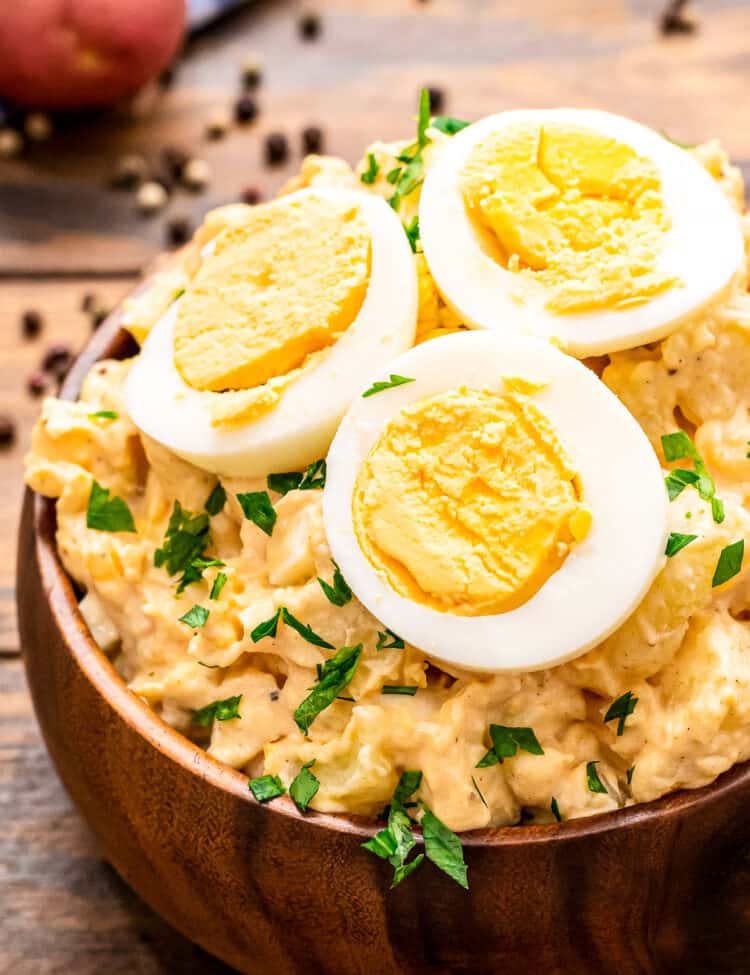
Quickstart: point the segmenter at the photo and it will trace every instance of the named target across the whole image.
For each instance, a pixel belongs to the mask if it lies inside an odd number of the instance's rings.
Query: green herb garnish
[[[378,381],[373,383],[373,385],[362,394],[362,398],[367,398],[388,389],[416,381],[414,378],[405,377],[395,374],[391,374],[389,381]]]
[[[489,730],[489,735],[493,745],[475,767],[480,768],[489,767],[502,762],[506,758],[515,756],[519,748],[531,754],[543,756],[544,752],[532,729],[528,727],[516,727],[491,724]]]
[[[474,776],[471,776],[471,780],[474,788],[480,799],[485,807],[488,808],[488,805]]]
[[[744,540],[742,539],[728,545],[721,550],[715,571],[712,580],[712,587],[718,587],[732,578],[741,571],[744,554]]]
[[[380,692],[385,695],[394,695],[413,696],[417,694],[418,686],[391,685],[383,685]]]
[[[407,770],[402,774],[391,801],[387,827],[361,846],[383,859],[387,859],[395,869],[391,887],[397,886],[424,860],[424,854],[419,855],[407,864],[407,857],[416,844],[412,829],[412,822],[406,809],[405,804],[421,785],[422,775],[420,771]]]
[[[417,141],[399,154],[396,159],[404,165],[388,173],[388,179],[395,187],[394,192],[388,202],[395,211],[399,210],[402,199],[410,194],[423,182],[424,172],[423,150],[431,141],[427,135],[427,129],[430,123],[430,104],[429,93],[427,89],[422,89],[420,93],[418,122],[417,127]]]
[[[685,487],[696,484],[699,479],[698,474],[694,471],[686,469],[676,468],[669,472],[665,479],[665,483],[668,491],[669,500],[672,501],[679,496]]]
[[[468,127],[471,123],[455,118],[447,116],[437,116],[431,120],[431,127],[451,136]]]
[[[127,504],[122,498],[110,495],[109,489],[102,487],[97,481],[93,479],[90,491],[86,517],[86,524],[87,528],[103,531],[116,532],[137,532],[132,514]]]
[[[270,474],[267,478],[267,485],[269,489],[283,496],[292,490],[304,490],[321,489],[325,487],[326,475],[326,459],[320,459],[309,465],[304,472],[290,472],[278,474]]]
[[[723,502],[715,496],[715,483],[703,460],[691,439],[683,430],[661,436],[662,448],[666,462],[688,459],[693,461],[693,470],[677,469],[670,471],[666,478],[666,484],[670,501],[674,500],[688,484],[695,486],[701,499],[711,502],[713,520],[717,523],[723,522],[725,516]]]
[[[403,226],[412,251],[413,253],[417,253],[417,245],[420,239],[419,217],[416,214],[412,219],[409,224]]]
[[[100,410],[88,414],[88,419],[101,419],[114,420],[119,418],[119,413],[112,410]]]
[[[211,587],[209,598],[211,600],[218,600],[223,589],[227,581],[227,575],[223,572],[220,571],[216,576]]]
[[[468,890],[467,869],[464,859],[462,847],[458,836],[445,826],[424,803],[420,803],[424,812],[420,823],[425,847],[425,854],[433,863],[461,886]]]
[[[627,784],[630,785],[632,781],[633,774],[635,770],[635,766],[632,766],[626,770],[626,776]]]
[[[226,492],[221,483],[217,482],[206,501],[204,506],[207,513],[212,516],[219,514],[224,508],[227,498]]]
[[[294,712],[294,720],[305,736],[310,726],[318,715],[333,702],[340,693],[351,681],[355,673],[362,650],[362,644],[356,646],[341,648],[332,659],[328,660],[320,670],[318,681],[311,690],[310,694],[303,700]]]
[[[179,621],[184,623],[190,627],[195,629],[204,626],[210,614],[209,610],[196,604],[187,612],[183,616],[179,618]]]
[[[263,803],[282,796],[286,791],[280,779],[277,775],[265,775],[249,780],[248,786],[253,795],[258,802]]]
[[[687,534],[671,532],[668,538],[665,551],[666,557],[672,557],[699,537],[693,534]]]
[[[318,576],[318,581],[329,602],[338,607],[342,607],[351,601],[352,597],[352,592],[345,580],[336,562],[333,561],[334,570],[333,579],[333,586]]]
[[[210,542],[208,514],[204,512],[195,515],[182,508],[180,502],[176,500],[173,507],[163,544],[154,554],[154,565],[158,567],[165,566],[170,576],[182,572],[177,589],[178,595],[190,584],[201,580],[205,569],[214,566],[221,568],[224,564],[221,560],[206,558],[202,555]]]
[[[239,706],[242,699],[242,694],[225,699],[215,701],[198,710],[194,711],[192,718],[193,724],[205,727],[209,727],[214,720],[225,721],[242,717],[239,713]]]
[[[175,293],[172,300],[175,301],[184,295],[186,289],[184,287],[179,289],[175,292]]]
[[[290,785],[289,789],[289,793],[294,802],[302,812],[306,812],[310,802],[317,793],[320,787],[319,779],[310,771],[311,767],[315,764],[315,759],[307,764],[303,765],[299,772]]]
[[[368,168],[360,176],[360,181],[368,185],[373,185],[378,175],[380,168],[374,154],[370,152],[367,154]]]
[[[277,516],[267,491],[257,491],[237,494],[237,499],[246,518],[254,523],[265,533],[270,537],[276,522]]]
[[[380,651],[384,649],[404,649],[405,645],[404,641],[392,631],[388,628],[384,631],[378,631],[378,639],[376,647],[376,651]]]
[[[608,709],[604,717],[604,723],[617,719],[618,723],[616,733],[618,737],[624,733],[625,723],[628,716],[632,714],[639,700],[639,698],[633,696],[632,691],[627,691],[613,702]]]
[[[550,807],[551,811],[557,822],[561,822],[562,818],[557,800],[554,796],[551,800]]]
[[[267,636],[276,637],[279,619],[291,627],[308,642],[316,646],[326,649],[334,649],[333,645],[319,636],[312,628],[299,621],[287,608],[282,606],[277,609],[273,616],[257,625],[251,632],[251,640],[256,643]]]
[[[587,788],[593,793],[607,794],[607,790],[599,777],[596,767],[599,763],[598,761],[589,761],[586,765]]]

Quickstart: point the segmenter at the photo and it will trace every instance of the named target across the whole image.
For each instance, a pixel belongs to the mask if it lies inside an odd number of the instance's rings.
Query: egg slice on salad
[[[652,130],[617,115],[594,110],[560,109],[509,111],[488,117],[465,128],[444,145],[427,175],[421,197],[419,217],[423,249],[434,280],[449,306],[471,327],[513,329],[558,341],[567,351],[579,357],[608,353],[660,339],[724,292],[743,263],[743,244],[739,219],[715,181],[689,153]]]
[[[583,653],[612,632],[638,605],[663,563],[667,526],[667,501],[662,472],[652,447],[634,418],[591,370],[547,343],[503,331],[472,331],[440,338],[411,350],[389,364],[378,379],[348,410],[329,451],[324,503],[325,526],[332,554],[352,590],[366,607],[394,633],[439,660],[458,667],[482,671],[530,670],[552,666]]]
[[[417,280],[410,246],[396,213],[380,198],[350,190],[316,187],[249,209],[246,220],[225,230],[203,253],[201,265],[186,291],[151,330],[127,380],[126,398],[129,415],[143,432],[178,455],[204,469],[222,475],[263,476],[272,471],[300,469],[325,454],[343,413],[371,372],[413,345],[417,306]]]

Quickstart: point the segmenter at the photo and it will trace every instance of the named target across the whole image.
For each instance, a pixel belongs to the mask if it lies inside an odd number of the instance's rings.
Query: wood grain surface
[[[657,0],[401,0],[319,0],[323,31],[318,41],[302,43],[294,27],[299,6],[289,2],[259,2],[190,42],[173,89],[146,95],[128,109],[65,121],[53,139],[14,161],[0,161],[0,412],[10,412],[18,422],[17,445],[0,453],[0,881],[0,975],[47,975],[72,969],[79,973],[219,973],[228,970],[180,939],[133,897],[102,862],[53,773],[35,727],[20,668],[12,586],[22,458],[39,402],[26,395],[25,382],[51,341],[66,341],[78,348],[90,332],[79,302],[90,291],[110,307],[136,282],[139,271],[164,245],[164,215],[146,220],[135,213],[131,196],[107,187],[118,156],[139,151],[155,161],[164,145],[178,145],[209,161],[215,175],[206,194],[175,193],[167,212],[189,214],[196,222],[209,206],[232,199],[248,184],[268,195],[300,164],[300,130],[309,123],[323,126],[327,150],[355,161],[372,137],[410,134],[417,90],[425,83],[445,89],[446,111],[469,119],[511,106],[563,104],[603,107],[631,115],[688,143],[716,134],[750,176],[750,131],[746,106],[750,69],[750,13],[746,0],[711,0],[695,6],[696,32],[663,37],[656,28],[665,4]],[[262,113],[253,127],[235,128],[225,140],[209,144],[203,136],[206,118],[214,108],[230,106],[237,93],[240,62],[252,51],[263,61],[265,78],[257,96]],[[262,164],[263,136],[276,129],[288,135],[293,152],[288,164],[271,170]],[[45,318],[45,334],[37,341],[21,341],[18,318],[26,308],[37,308]]]

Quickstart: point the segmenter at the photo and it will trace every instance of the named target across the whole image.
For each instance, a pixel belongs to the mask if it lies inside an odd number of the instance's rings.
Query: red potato
[[[168,65],[178,49],[183,35],[185,19],[185,0],[0,0],[0,95],[24,105],[55,109],[69,109],[110,104],[135,92]]]

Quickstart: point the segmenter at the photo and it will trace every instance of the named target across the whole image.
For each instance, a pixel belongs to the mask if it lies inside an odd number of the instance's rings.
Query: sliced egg
[[[447,304],[470,327],[512,330],[553,340],[578,357],[610,353],[660,339],[725,292],[743,263],[743,243],[739,219],[716,182],[690,154],[652,130],[620,116],[595,110],[560,109],[508,111],[486,118],[462,130],[441,148],[426,176],[419,208],[421,240],[430,271]]]
[[[340,419],[370,373],[413,345],[417,307],[417,278],[411,249],[398,216],[381,198],[350,190],[320,188],[303,190],[252,210],[246,226],[231,226],[202,255],[202,266],[186,291],[152,329],[132,367],[126,386],[126,408],[139,429],[174,453],[204,469],[221,475],[262,476],[272,472],[297,470],[325,455]]]
[[[506,332],[471,331],[440,338],[410,350],[383,369],[372,386],[353,401],[330,447],[324,501],[325,526],[332,554],[357,598],[391,631],[434,658],[460,668],[489,672],[534,670],[561,663],[596,645],[633,612],[663,564],[667,525],[667,503],[662,471],[651,445],[633,417],[592,371],[546,342]]]

